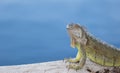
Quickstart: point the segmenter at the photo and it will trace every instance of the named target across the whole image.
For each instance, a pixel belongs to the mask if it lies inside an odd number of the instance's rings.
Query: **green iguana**
[[[85,28],[77,24],[70,24],[68,25],[67,26],[67,30],[70,36],[71,40],[71,47],[79,49],[78,50],[78,52],[75,59],[67,59],[66,62],[70,62],[70,64],[66,67],[71,68],[77,70],[82,68],[84,65],[86,61],[86,58],[88,58],[92,61],[103,66],[109,66],[114,67],[118,66],[116,67],[120,66],[120,50],[110,45],[95,38],[85,30]]]

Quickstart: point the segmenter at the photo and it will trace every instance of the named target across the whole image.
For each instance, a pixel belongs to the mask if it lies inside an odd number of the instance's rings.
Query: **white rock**
[[[41,63],[30,64],[22,65],[8,66],[0,66],[0,73],[90,73],[87,69],[89,69],[93,72],[90,72],[92,73],[96,72],[96,71],[101,70],[106,67],[103,67],[92,62],[87,59],[87,61],[84,67],[81,69],[77,71],[70,69],[68,72],[68,69],[66,67],[66,62],[65,64],[62,60],[58,61],[54,61]]]

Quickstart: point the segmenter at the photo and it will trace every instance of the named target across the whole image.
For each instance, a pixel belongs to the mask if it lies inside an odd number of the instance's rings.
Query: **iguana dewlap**
[[[79,69],[83,67],[86,61],[86,58],[88,58],[92,61],[98,64],[105,66],[120,66],[120,50],[114,47],[99,40],[90,35],[83,27],[77,24],[71,24],[67,25],[67,30],[70,36],[71,41],[71,45],[73,48],[77,48],[78,50],[78,52],[75,59],[69,59],[66,61],[70,62],[74,62],[67,67],[78,70]],[[80,63],[75,63],[78,62]]]

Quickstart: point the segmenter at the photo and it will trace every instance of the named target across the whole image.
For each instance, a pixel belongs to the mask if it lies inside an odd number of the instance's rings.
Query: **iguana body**
[[[77,70],[83,67],[86,61],[86,58],[88,58],[92,61],[98,64],[105,66],[111,66],[115,67],[116,66],[120,66],[120,50],[112,46],[100,41],[100,40],[97,39],[92,36],[81,26],[77,24],[69,24],[68,26],[67,24],[67,29],[71,39],[71,45],[74,49],[76,47],[78,50],[78,52],[75,59],[73,60],[74,59],[69,59],[66,61],[71,62],[76,62],[73,64],[71,64],[67,67],[72,68]],[[77,62],[79,61],[79,63],[75,63]]]

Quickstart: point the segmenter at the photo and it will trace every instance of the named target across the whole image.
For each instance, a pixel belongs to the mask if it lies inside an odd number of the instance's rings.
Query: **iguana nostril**
[[[68,30],[69,26],[69,25],[67,25],[66,27]]]

